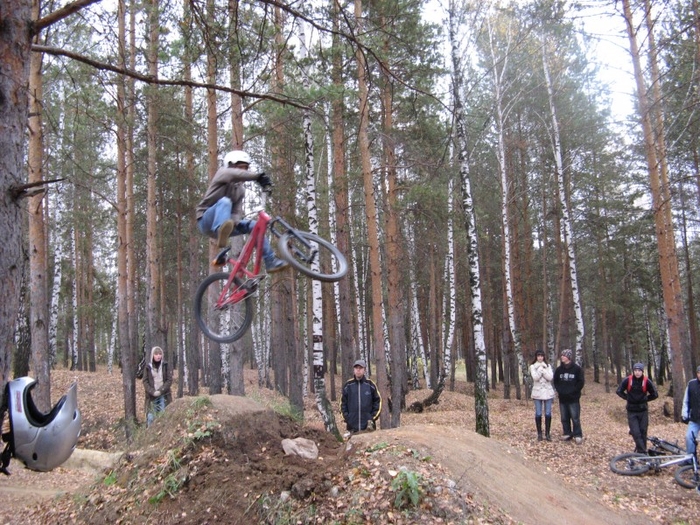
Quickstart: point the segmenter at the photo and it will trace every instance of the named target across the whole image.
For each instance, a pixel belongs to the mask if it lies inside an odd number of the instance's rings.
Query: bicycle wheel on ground
[[[312,233],[295,230],[282,235],[278,242],[280,256],[296,269],[302,273],[314,279],[326,282],[334,282],[340,280],[347,274],[348,268],[347,260],[336,246]],[[312,265],[317,260],[319,264],[316,271]],[[323,273],[326,268],[333,273]]]
[[[635,475],[640,475],[650,470],[650,465],[642,459],[647,457],[646,455],[638,453],[626,453],[613,457],[609,464],[612,471],[618,474],[630,476]]]
[[[250,296],[234,304],[228,304],[220,308],[216,306],[219,297],[226,286],[230,273],[221,272],[208,275],[200,285],[195,295],[194,302],[194,314],[199,327],[205,336],[214,341],[221,343],[231,343],[241,338],[248,329],[252,321],[253,313],[253,306]],[[240,289],[241,283],[240,279],[235,278],[228,292],[230,295]]]
[[[687,465],[679,468],[675,470],[674,475],[675,481],[680,485],[685,488],[692,489],[697,488],[700,483],[700,473],[695,471],[693,465]]]

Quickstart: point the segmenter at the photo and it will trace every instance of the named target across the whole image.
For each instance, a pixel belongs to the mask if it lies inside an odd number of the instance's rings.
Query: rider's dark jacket
[[[341,403],[341,411],[349,431],[354,432],[362,431],[367,429],[368,420],[376,420],[379,416],[381,409],[381,397],[375,384],[364,376],[360,379],[353,378],[347,381],[343,388]]]
[[[643,412],[648,410],[647,402],[658,398],[658,393],[656,387],[650,379],[646,378],[646,392],[644,392],[643,383],[645,378],[643,375],[639,378],[631,375],[632,386],[628,390],[629,377],[623,379],[617,389],[616,394],[627,401],[626,410],[629,412]]]
[[[686,390],[683,403],[682,416],[683,419],[692,421],[696,423],[700,423],[700,383],[697,378],[689,381]]]

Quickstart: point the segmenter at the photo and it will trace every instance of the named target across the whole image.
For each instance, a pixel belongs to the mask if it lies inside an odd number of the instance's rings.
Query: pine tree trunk
[[[371,277],[370,287],[371,293],[371,324],[370,324],[372,348],[376,362],[376,377],[378,390],[385,395],[388,390],[388,383],[386,357],[383,329],[383,305],[382,274],[379,252],[379,235],[371,160],[368,130],[369,118],[368,70],[363,52],[358,48],[356,56],[359,98],[358,103],[359,119],[358,140],[361,163],[365,201],[365,212],[367,224],[367,241],[369,245],[369,266]],[[362,21],[364,17],[362,6],[362,0],[354,0],[354,14],[357,27],[357,34],[362,34]],[[382,428],[388,428],[390,423],[387,404],[383,403],[380,418]]]
[[[350,234],[348,185],[345,160],[345,144],[344,105],[342,96],[338,95],[332,99],[332,138],[334,198],[335,209],[336,245],[346,258],[350,269],[347,276],[338,282],[338,306],[339,310],[341,375],[343,378],[352,376],[352,366],[358,351],[358,328],[355,307],[356,303],[354,261]],[[333,85],[337,93],[344,93],[343,72],[343,57],[338,33],[339,27],[340,6],[338,1],[334,0],[332,4],[333,28],[332,67],[331,74]]]
[[[252,338],[247,336],[231,344],[229,356],[229,392],[234,395],[245,395],[244,366],[244,354],[252,352]],[[232,131],[231,142],[231,149],[244,149],[243,109],[241,97],[235,93],[231,93],[231,127]],[[229,56],[230,68],[229,74],[231,89],[241,89],[241,78],[240,63],[237,46],[231,45]],[[234,41],[233,36],[236,30],[236,23],[238,19],[238,1],[229,0],[229,38]],[[243,240],[240,236],[234,243],[234,248],[242,247]]]
[[[387,323],[389,346],[391,358],[390,381],[392,406],[391,411],[390,428],[400,427],[402,408],[405,404],[405,397],[407,389],[406,380],[406,344],[404,326],[404,311],[401,284],[401,262],[405,260],[401,248],[403,243],[400,237],[398,213],[400,213],[397,192],[397,175],[395,146],[392,138],[395,132],[393,122],[393,87],[387,71],[382,70],[381,94],[383,106],[383,134],[384,138],[383,151],[387,184],[385,223],[386,240],[385,245],[386,255],[388,314]],[[387,38],[384,43],[385,56],[389,56],[389,42]],[[382,16],[382,26],[387,21]]]
[[[32,368],[34,377],[38,383],[32,395],[38,409],[47,413],[51,406],[50,383],[50,371],[48,351],[48,268],[46,246],[46,225],[44,203],[45,191],[27,199],[29,221],[30,317]],[[29,93],[29,146],[28,151],[29,183],[40,183],[43,179],[43,137],[42,108],[43,100],[42,53],[32,53],[30,60]],[[36,20],[40,18],[40,5],[38,0],[33,0],[32,18]],[[34,43],[39,40],[35,36]]]
[[[209,182],[213,178],[219,166],[218,153],[217,92],[213,89],[207,89],[207,148],[208,176]],[[207,346],[209,350],[208,355],[207,377],[210,394],[222,394],[222,370],[221,345],[209,340]],[[206,65],[207,71],[207,79],[210,84],[216,84],[216,72],[217,58],[215,52],[215,42],[211,41],[207,47]],[[206,4],[207,20],[213,23],[215,17],[213,0],[207,0]],[[215,243],[209,241],[209,261],[214,259],[218,250]],[[210,287],[209,294],[209,304],[215,304],[217,299],[215,296],[214,287]],[[210,266],[210,271],[215,272],[214,268]]]
[[[681,281],[679,271],[671,212],[671,204],[668,181],[663,179],[659,171],[660,160],[657,155],[657,144],[655,140],[649,101],[642,71],[640,54],[629,0],[623,0],[623,6],[637,86],[638,108],[643,131],[652,197],[652,201],[659,255],[659,260],[664,304],[668,329],[669,345],[668,352],[673,374],[674,419],[679,422],[685,388],[683,358],[688,343],[686,321],[680,285]]]

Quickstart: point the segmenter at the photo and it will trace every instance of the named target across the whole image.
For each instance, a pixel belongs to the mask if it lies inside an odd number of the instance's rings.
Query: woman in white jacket
[[[546,362],[545,353],[541,350],[537,350],[535,359],[530,366],[530,373],[533,382],[532,391],[532,395],[535,405],[535,419],[538,437],[538,441],[543,441],[542,422],[542,414],[544,411],[545,417],[545,437],[547,441],[551,441],[550,428],[551,430],[551,412],[555,391],[552,384],[554,374],[551,366]]]

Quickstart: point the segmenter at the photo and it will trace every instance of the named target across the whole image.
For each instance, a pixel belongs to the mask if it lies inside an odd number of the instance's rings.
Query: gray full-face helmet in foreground
[[[67,392],[46,415],[38,410],[32,398],[31,392],[38,382],[30,377],[21,377],[7,383],[5,393],[10,425],[10,432],[2,437],[8,444],[10,454],[25,463],[28,468],[39,471],[50,471],[65,462],[71,455],[77,443],[81,428],[81,417],[77,402],[77,384],[73,383]]]

